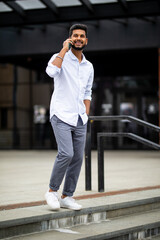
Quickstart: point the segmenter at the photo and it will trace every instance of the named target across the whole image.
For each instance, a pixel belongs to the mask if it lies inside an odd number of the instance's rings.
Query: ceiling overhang
[[[76,22],[85,21],[106,19],[129,18],[134,17],[141,18],[155,16],[160,16],[160,0],[143,0],[135,1],[117,0],[117,2],[100,4],[93,4],[88,0],[78,0],[82,5],[74,6],[62,7],[58,7],[50,0],[41,0],[41,3],[46,7],[39,9],[25,10],[21,7],[13,0],[6,1],[0,1],[8,5],[13,11],[7,12],[0,12],[0,27],[8,27],[13,26],[20,27],[30,25],[57,23]]]

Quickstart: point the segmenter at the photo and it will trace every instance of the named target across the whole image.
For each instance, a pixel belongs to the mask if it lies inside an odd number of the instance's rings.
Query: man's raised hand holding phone
[[[57,56],[52,63],[52,64],[58,66],[56,67],[61,68],[62,63],[63,61],[64,55],[65,57],[66,52],[68,52],[68,51],[71,47],[72,46],[72,42],[70,38],[69,38],[63,42],[63,47]]]

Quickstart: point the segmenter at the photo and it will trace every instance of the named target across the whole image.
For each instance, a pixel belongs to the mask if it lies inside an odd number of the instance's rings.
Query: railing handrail
[[[113,120],[111,121],[118,120],[127,120],[132,121],[140,125],[148,128],[160,133],[160,127],[153,124],[149,123],[145,121],[132,116],[126,115],[113,115],[111,116],[89,116],[89,118],[87,130],[87,135],[85,151],[85,184],[86,184],[85,188],[86,190],[90,190],[92,189],[91,184],[91,126],[92,120],[95,121],[106,121]],[[145,142],[146,143],[152,147],[159,149],[159,148],[158,144],[152,142],[146,139]],[[138,140],[137,137],[135,137],[135,135],[131,133],[126,134],[128,135],[125,135],[135,140],[135,138]],[[143,138],[139,136],[139,143],[140,141],[144,143],[144,139]]]
[[[114,120],[112,121],[119,120],[127,120],[135,122],[140,125],[143,126],[147,127],[155,131],[160,132],[160,127],[153,124],[149,123],[145,121],[132,116],[126,115],[112,115],[110,116],[89,116],[89,120],[98,121],[105,121]]]
[[[127,137],[153,148],[160,150],[160,145],[153,142],[137,135],[132,133],[124,132],[99,132],[98,134],[97,132],[97,137],[98,155],[98,191],[100,192],[104,192],[104,174],[105,176],[104,169],[104,155],[103,142],[101,141],[103,137]]]
[[[97,132],[97,137],[106,137],[104,136],[111,137],[127,137],[137,141],[138,142],[142,143],[143,144],[155,149],[159,149],[160,151],[160,145],[154,142],[139,136],[133,133],[127,132],[99,132],[98,134]]]

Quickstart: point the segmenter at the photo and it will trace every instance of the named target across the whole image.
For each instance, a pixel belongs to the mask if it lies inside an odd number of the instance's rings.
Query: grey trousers
[[[51,119],[51,124],[53,129],[57,144],[58,148],[58,154],[55,161],[52,172],[49,186],[52,190],[57,191],[59,188],[61,184],[64,177],[65,175],[65,179],[64,186],[62,194],[69,196],[73,196],[74,191],[75,191],[80,172],[83,159],[86,135],[87,124],[83,125],[81,118],[79,117],[78,122],[76,127],[70,125],[62,121],[56,116],[54,115]]]

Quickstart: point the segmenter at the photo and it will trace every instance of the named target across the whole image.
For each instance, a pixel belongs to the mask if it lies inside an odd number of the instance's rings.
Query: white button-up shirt
[[[51,98],[50,107],[50,119],[54,114],[60,119],[65,122],[73,126],[77,125],[79,114],[84,124],[87,124],[88,117],[86,113],[86,108],[84,102],[85,99],[91,100],[92,87],[94,74],[93,65],[86,59],[84,55],[80,64],[77,58],[70,49],[65,55],[61,68],[59,68],[52,64],[53,61],[58,54],[54,54],[51,58],[46,69],[46,73],[51,77],[54,78],[54,90]]]

